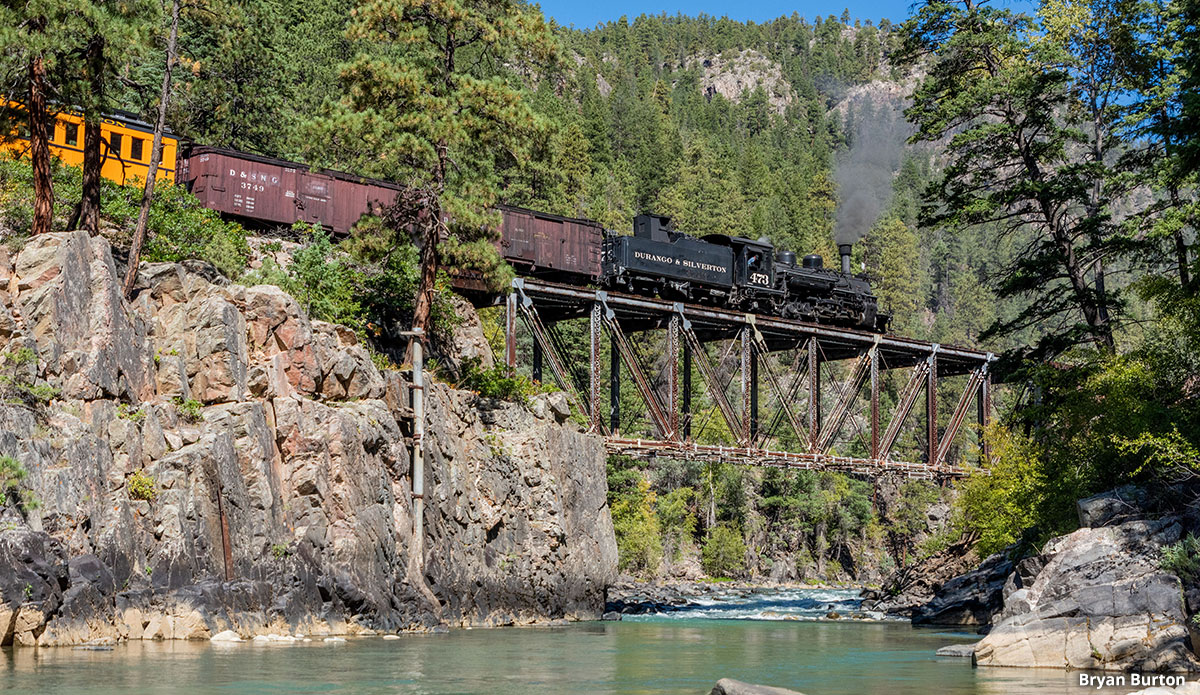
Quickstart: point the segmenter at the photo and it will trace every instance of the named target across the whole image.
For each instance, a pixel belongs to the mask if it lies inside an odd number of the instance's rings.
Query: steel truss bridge
[[[699,461],[721,461],[752,465],[842,471],[871,478],[887,472],[930,480],[964,476],[973,469],[963,461],[948,461],[956,439],[973,404],[980,427],[991,419],[991,353],[827,326],[518,278],[507,297],[505,313],[505,361],[512,374],[517,369],[519,325],[532,334],[532,376],[541,381],[544,364],[588,421],[590,431],[604,435],[609,453]],[[728,443],[700,443],[693,437],[692,382],[695,373],[726,428]],[[621,435],[622,366],[629,375],[655,433],[645,439]],[[925,398],[921,461],[894,460],[893,449],[920,396]],[[589,359],[586,372],[568,360],[567,347],[555,327],[561,321],[589,318]],[[660,371],[652,379],[630,340],[636,333],[661,333]],[[887,370],[907,370],[907,378],[883,429],[879,387]],[[938,427],[939,388],[949,377],[967,377],[945,428]],[[848,421],[858,431],[861,456],[838,455],[834,450]],[[765,448],[781,424],[790,428],[790,451]],[[765,422],[760,420],[760,384],[765,384],[776,406]],[[842,362],[836,382],[823,387],[823,366]],[[772,365],[772,353],[792,353],[790,369]],[[715,364],[705,346],[727,342],[722,358]],[[608,379],[603,371],[603,339],[610,342]],[[989,458],[982,436],[977,447],[981,465]],[[867,413],[857,401],[866,386]],[[740,390],[729,388],[734,380],[740,381]],[[823,410],[822,400],[834,404]]]

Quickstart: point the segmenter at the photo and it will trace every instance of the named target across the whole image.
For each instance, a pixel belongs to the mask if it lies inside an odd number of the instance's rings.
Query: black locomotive
[[[653,295],[744,311],[886,333],[891,317],[878,311],[878,303],[865,279],[850,273],[850,244],[839,246],[843,264],[840,271],[824,268],[821,255],[807,255],[798,266],[794,252],[776,251],[771,243],[722,235],[709,235],[699,239],[672,229],[669,218],[655,215],[641,215],[635,218],[633,236],[606,235],[602,244],[600,284],[616,291]]]

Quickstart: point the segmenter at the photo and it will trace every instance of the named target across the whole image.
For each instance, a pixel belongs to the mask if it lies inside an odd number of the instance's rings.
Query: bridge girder
[[[555,380],[587,420],[591,432],[605,436],[608,450],[642,457],[659,456],[692,460],[726,460],[741,464],[847,471],[866,476],[895,472],[914,477],[943,479],[965,475],[973,469],[964,461],[948,462],[972,401],[976,402],[980,428],[991,420],[990,363],[996,360],[991,353],[851,330],[524,279],[516,279],[506,303],[505,360],[510,370],[516,370],[518,317],[533,337],[535,362],[548,361]],[[700,377],[699,384],[730,434],[729,445],[697,441],[691,409],[693,369]],[[586,317],[589,321],[588,366],[583,384],[567,359],[553,328],[558,322]],[[893,461],[892,453],[921,392],[926,395],[923,462]],[[628,373],[655,433],[643,439],[621,433],[620,391],[623,370]],[[884,431],[880,431],[882,375],[901,369],[911,369]],[[661,332],[660,373],[651,376],[630,341],[631,335]],[[938,387],[945,379],[965,375],[967,379],[944,430],[938,427]],[[851,363],[834,391],[830,416],[822,418],[822,365]],[[759,374],[763,375],[775,407],[766,430],[760,426]],[[786,423],[802,452],[766,448],[771,439],[782,442],[777,426]],[[603,338],[608,336],[610,353],[608,422],[603,411],[604,371]],[[792,350],[791,372],[778,373],[773,355]],[[849,457],[835,452],[839,441],[847,446],[863,445],[863,455]],[[722,358],[714,365],[707,346],[729,340]],[[865,384],[868,388],[868,414],[863,416],[854,409]],[[847,422],[852,422],[862,441],[839,439]],[[740,408],[736,408],[727,391],[735,379],[740,382]],[[987,465],[987,446],[979,437],[980,465]],[[703,435],[711,417],[700,428]]]

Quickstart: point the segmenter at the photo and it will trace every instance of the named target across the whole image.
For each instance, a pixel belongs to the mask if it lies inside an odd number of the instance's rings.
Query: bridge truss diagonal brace
[[[716,403],[731,433],[740,439],[744,430],[742,421],[735,412],[726,395],[720,380],[716,374],[701,341],[695,333],[689,320],[682,315],[682,307],[678,307],[678,312],[681,319],[680,331],[691,348],[692,360],[698,369],[710,395]],[[738,445],[747,446],[748,442],[741,440]]]
[[[841,429],[853,403],[861,389],[862,385],[869,373],[869,368],[874,360],[877,350],[878,342],[869,349],[857,357],[843,386],[834,409],[821,430],[816,442],[815,451],[826,455],[832,446],[834,439]]]
[[[942,464],[965,418],[968,409],[987,377],[988,364],[985,363],[978,368],[972,371],[967,384],[958,402],[946,429],[941,438],[935,457],[930,463],[934,466],[938,466]]]
[[[810,438],[800,419],[792,409],[791,398],[794,389],[785,389],[783,384],[776,374],[770,363],[770,352],[760,332],[751,324],[753,349],[761,359],[758,364],[767,377],[768,385],[775,395],[786,418],[800,442],[807,442]]]
[[[909,379],[901,393],[893,415],[879,445],[878,460],[887,460],[904,422],[908,417],[915,405],[916,400],[927,380],[931,367],[931,358],[914,366]]]
[[[796,404],[802,387],[808,382],[808,357],[809,351],[815,349],[811,338],[795,345],[796,354],[790,367],[784,374],[791,375],[789,384],[786,391],[786,400],[790,407]],[[784,409],[779,408],[772,417],[772,421],[767,430],[761,430],[756,439],[756,446],[763,447],[773,434],[778,423],[785,419]],[[799,441],[807,448],[813,436],[804,428],[805,435]],[[807,417],[797,416],[802,427]]]
[[[607,305],[604,292],[597,292],[597,302],[602,305],[603,323],[608,329],[614,345],[617,347],[621,360],[629,371],[655,425],[663,439],[673,441],[678,435],[667,414],[667,408],[661,401],[651,386],[649,380],[641,368],[613,310]],[[620,375],[613,375],[613,380],[617,379]]]
[[[551,337],[549,330],[541,319],[532,301],[514,281],[516,292],[509,299],[509,306],[516,309],[550,364],[553,375],[560,388],[564,390],[579,409],[583,413],[594,423],[598,422],[596,414],[592,410],[592,404],[582,397],[565,366],[565,362],[559,353]],[[513,351],[515,363],[515,347]],[[515,335],[514,330],[509,335]],[[515,338],[508,339],[515,342]]]
[[[595,302],[589,316],[589,354],[590,358],[589,371],[589,398],[590,406],[589,410],[590,432],[604,434],[608,433],[604,422],[601,395],[601,375],[600,371],[601,353],[600,335],[601,337],[602,308],[599,302]]]

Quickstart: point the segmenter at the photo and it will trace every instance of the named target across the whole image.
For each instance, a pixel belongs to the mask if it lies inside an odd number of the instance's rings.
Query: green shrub
[[[692,504],[696,496],[695,490],[689,487],[679,487],[662,496],[655,508],[661,524],[665,550],[668,551],[672,560],[678,559],[683,546],[695,533],[696,525],[696,516],[692,508]]]
[[[739,529],[729,524],[721,524],[711,529],[702,549],[701,556],[701,563],[706,573],[713,577],[737,577],[744,571],[745,565],[746,546]]]
[[[196,198],[182,186],[160,181],[156,186],[149,217],[148,234],[142,260],[147,262],[197,259],[207,261],[228,277],[237,278],[243,273],[250,255],[246,231],[241,225],[223,220],[217,212],[204,208]],[[33,200],[32,170],[29,161],[0,155],[0,224],[19,235],[27,235],[31,227]],[[104,178],[101,193],[101,217],[120,231],[111,242],[128,246],[138,216],[143,188],[142,182],[134,180],[123,186]],[[63,229],[80,198],[82,173],[79,168],[62,164],[54,158],[52,168],[55,197],[55,229]]]
[[[201,402],[195,399],[184,399],[180,396],[175,396],[172,400],[179,414],[185,421],[194,423],[203,420],[202,407]]]
[[[3,354],[3,368],[0,372],[0,394],[6,402],[22,405],[38,410],[59,395],[59,389],[44,382],[38,383],[36,375],[37,354],[29,347],[20,347]]]
[[[131,475],[127,483],[130,497],[131,499],[142,500],[149,502],[153,501],[157,496],[155,480],[143,470],[138,470]]]
[[[1176,575],[1187,584],[1200,579],[1200,539],[1189,533],[1177,543],[1166,546],[1162,549],[1162,556],[1160,560],[1160,567],[1165,571]]]
[[[379,218],[365,217],[352,229],[351,236],[342,246],[361,273],[357,298],[367,317],[371,337],[387,342],[398,338],[397,332],[411,327],[416,295],[420,277],[419,253],[404,233],[402,241],[397,242],[395,233],[385,228]],[[429,336],[434,343],[448,344],[453,331],[462,321],[456,310],[449,277],[443,272],[438,274],[430,316]]]
[[[474,391],[482,396],[516,402],[523,402],[539,391],[531,381],[519,375],[509,376],[504,365],[495,365],[490,368],[482,368],[479,357],[469,357],[463,361],[461,370],[462,374],[456,385],[460,388]]]
[[[276,543],[271,546],[271,554],[277,559],[281,559],[290,555],[291,554],[287,544],[281,543]]]
[[[184,187],[160,181],[156,186],[148,223],[148,232],[142,258],[145,262],[177,262],[189,259],[199,259],[211,264],[227,277],[235,279],[243,274],[250,256],[246,230],[239,224],[222,219],[219,213],[206,208]],[[120,229],[132,233],[138,215],[142,190],[142,184],[120,186],[106,181],[102,201],[102,215]]]
[[[307,243],[292,254],[292,263],[283,269],[270,258],[265,259],[262,268],[247,275],[243,282],[247,284],[274,284],[294,296],[312,318],[348,326],[362,333],[364,321],[364,312],[357,298],[361,281],[358,271],[345,255],[336,251],[327,234],[320,226],[297,223],[293,228],[294,232],[307,238]]]
[[[995,425],[985,435],[991,444],[992,458],[989,472],[974,474],[960,482],[960,494],[955,502],[966,529],[978,535],[978,551],[982,557],[997,552],[1020,539],[1026,530],[1036,525],[1047,504],[1047,494],[1052,488],[1048,481],[1042,453],[1034,442],[1020,434]],[[1058,491],[1071,490],[1065,483]],[[1061,508],[1064,503],[1052,505]]]
[[[132,421],[133,422],[141,422],[145,417],[145,413],[140,407],[136,407],[126,403],[120,403],[117,408],[116,414],[118,418]]]
[[[611,511],[618,550],[619,567],[623,570],[638,573],[653,573],[657,571],[662,555],[662,543],[659,520],[654,510],[655,494],[650,488],[647,480],[639,478],[631,490],[618,495],[611,505]]]
[[[11,499],[15,499],[24,511],[31,511],[40,507],[40,500],[34,492],[23,484],[28,475],[28,470],[17,460],[10,456],[0,456],[0,503],[6,503]]]

